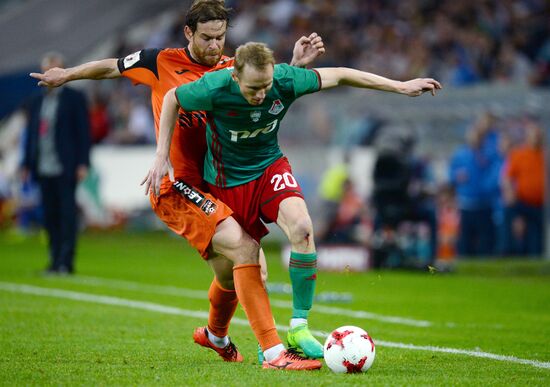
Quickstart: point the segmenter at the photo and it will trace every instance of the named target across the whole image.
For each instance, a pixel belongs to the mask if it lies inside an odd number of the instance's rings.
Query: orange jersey
[[[163,100],[167,91],[173,88],[199,79],[205,72],[219,70],[233,65],[233,59],[223,56],[216,66],[211,67],[200,64],[192,58],[188,49],[145,49],[132,54],[118,60],[118,67],[122,76],[129,78],[135,84],[143,84],[151,87],[151,101],[154,118],[156,135],[158,141],[159,123]],[[183,180],[189,184],[202,189],[206,187],[202,179],[203,174],[204,156],[206,151],[205,114],[201,112],[186,112],[180,109],[171,144],[170,159],[174,168],[175,178]],[[171,186],[166,177],[163,182],[163,191]]]
[[[544,202],[544,159],[543,150],[525,146],[516,149],[511,152],[508,158],[505,173],[511,179],[515,186],[518,199],[523,202],[535,206],[541,206]]]
[[[439,234],[437,252],[438,258],[449,261],[456,256],[456,249],[455,247],[459,232],[459,222],[460,224],[459,214],[456,208],[446,205],[438,211],[438,230]]]

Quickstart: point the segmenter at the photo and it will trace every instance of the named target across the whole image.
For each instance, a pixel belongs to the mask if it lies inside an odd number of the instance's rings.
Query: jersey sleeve
[[[295,97],[297,98],[304,95],[314,93],[321,89],[321,80],[319,75],[317,71],[308,69],[300,68],[295,66],[291,66],[287,64],[281,64],[288,78],[292,79],[291,85],[293,89]]]
[[[159,55],[162,50],[156,49],[143,49],[120,59],[119,57],[117,64],[121,75],[130,79],[135,84],[143,84],[151,86],[159,80],[158,67],[157,60]]]
[[[208,74],[205,74],[202,78],[190,83],[182,85],[176,88],[176,98],[180,107],[186,111],[210,111],[213,109],[212,98],[209,85],[208,84]]]

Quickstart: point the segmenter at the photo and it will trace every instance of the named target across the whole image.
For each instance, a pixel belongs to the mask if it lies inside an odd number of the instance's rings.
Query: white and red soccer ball
[[[333,372],[340,373],[356,373],[365,372],[371,367],[375,357],[375,345],[372,339],[367,332],[358,327],[352,326],[343,326],[334,330],[327,338],[324,345],[324,358],[327,365]]]

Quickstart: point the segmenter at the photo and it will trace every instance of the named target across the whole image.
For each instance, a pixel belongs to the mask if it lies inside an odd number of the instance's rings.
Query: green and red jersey
[[[274,69],[273,86],[260,106],[250,105],[242,95],[238,85],[231,77],[232,68],[204,74],[199,80],[181,86],[176,89],[176,95],[179,105],[186,111],[207,111],[207,142],[208,150],[205,158],[204,179],[211,184],[221,187],[230,187],[240,185],[256,179],[261,176],[264,170],[283,155],[279,147],[277,136],[281,121],[292,103],[300,96],[318,91],[321,87],[320,77],[316,71],[299,68],[284,64],[277,64]]]

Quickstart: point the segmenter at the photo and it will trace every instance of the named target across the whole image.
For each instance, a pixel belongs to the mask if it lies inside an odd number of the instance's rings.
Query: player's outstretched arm
[[[322,89],[326,89],[345,85],[360,88],[366,88],[403,94],[414,97],[422,94],[428,92],[435,96],[436,91],[442,88],[441,84],[436,80],[429,78],[419,78],[405,82],[393,80],[374,74],[349,68],[318,68],[317,70],[320,76],[322,84]]]
[[[117,59],[110,58],[101,60],[88,62],[71,68],[63,68],[55,67],[50,69],[43,73],[30,73],[29,75],[39,81],[37,86],[54,87],[58,87],[70,81],[82,79],[91,79],[95,80],[104,79],[110,79],[120,77],[121,75],[117,65]]]
[[[313,32],[307,37],[303,36],[295,43],[293,51],[293,56],[290,65],[300,67],[304,67],[310,64],[320,55],[324,54],[325,50],[324,43],[321,37],[317,33]]]
[[[176,87],[167,92],[164,98],[159,123],[159,134],[155,159],[151,168],[141,183],[141,185],[145,185],[145,194],[148,195],[151,189],[155,195],[159,195],[162,178],[168,173],[171,182],[175,181],[173,168],[170,161],[170,147],[179,107],[175,93]]]

